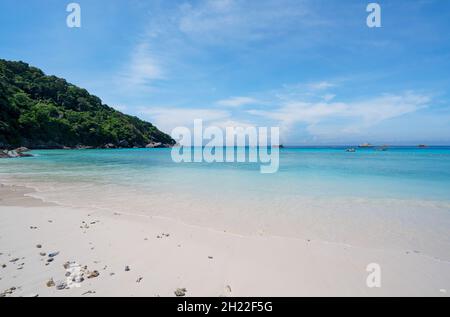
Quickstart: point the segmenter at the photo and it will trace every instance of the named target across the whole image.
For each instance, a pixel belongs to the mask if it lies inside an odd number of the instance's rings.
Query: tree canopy
[[[8,61],[0,59],[0,147],[9,147],[24,146],[32,148],[53,148],[82,146],[103,147],[107,145],[121,147],[144,147],[150,143],[161,143],[168,146],[176,143],[170,136],[162,132],[150,123],[143,121],[136,117],[124,114],[102,103],[101,99],[91,94],[86,90],[69,83],[64,79],[53,76],[48,76],[42,71],[23,62]]]

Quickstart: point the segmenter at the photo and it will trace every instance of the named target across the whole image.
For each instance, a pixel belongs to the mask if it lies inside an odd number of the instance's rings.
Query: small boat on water
[[[354,148],[350,148],[346,149],[346,153],[347,152],[353,153],[356,152],[356,149]]]
[[[428,146],[424,144],[419,144],[418,147],[421,148],[425,148]]]
[[[359,148],[371,148],[374,146],[372,144],[368,143],[364,143],[360,145],[359,144]]]

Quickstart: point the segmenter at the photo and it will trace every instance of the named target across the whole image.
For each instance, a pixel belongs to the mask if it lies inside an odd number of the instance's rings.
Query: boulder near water
[[[22,147],[14,150],[0,150],[0,158],[10,158],[27,157],[31,157],[32,155],[28,153],[24,153],[30,150],[24,147]]]

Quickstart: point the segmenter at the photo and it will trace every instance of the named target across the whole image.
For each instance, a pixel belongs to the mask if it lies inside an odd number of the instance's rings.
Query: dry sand
[[[25,196],[33,191],[23,187],[1,185],[0,190],[0,292],[7,296],[175,296],[174,291],[179,288],[187,288],[186,296],[448,296],[450,292],[450,263],[408,250],[402,252],[354,247],[317,241],[264,236],[258,237],[241,236],[188,225],[168,219],[125,215],[103,211],[71,208],[50,204]],[[64,264],[69,261],[87,267],[84,281],[68,289],[58,290],[55,286],[46,286],[48,280],[67,282],[66,271]],[[381,268],[381,288],[370,288],[366,286],[367,269],[369,263],[378,263]],[[49,253],[57,253],[52,262],[47,262]],[[96,271],[100,274],[88,279],[87,274]]]

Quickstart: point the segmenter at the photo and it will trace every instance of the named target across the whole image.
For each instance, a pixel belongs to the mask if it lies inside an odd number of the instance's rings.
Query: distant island
[[[176,142],[168,135],[158,130],[155,126],[136,117],[124,114],[102,103],[101,99],[91,94],[86,90],[69,83],[64,79],[53,76],[48,76],[41,70],[22,62],[7,61],[0,58],[0,149],[11,149],[19,147],[34,149],[93,148],[171,147]]]

